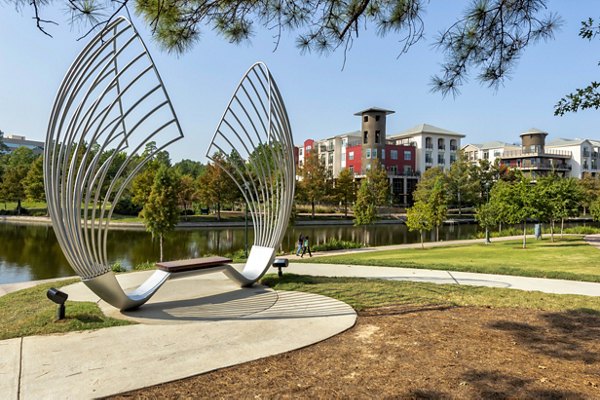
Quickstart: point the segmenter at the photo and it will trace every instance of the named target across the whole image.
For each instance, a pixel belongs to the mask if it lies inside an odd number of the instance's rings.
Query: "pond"
[[[51,227],[38,225],[24,224],[0,223],[0,283],[8,283],[51,278],[75,275],[64,257]],[[323,243],[332,238],[363,243],[372,246],[411,243],[419,242],[418,232],[409,232],[404,224],[384,224],[366,227],[356,227],[349,225],[299,226],[289,227],[282,245],[283,249],[288,251],[295,248],[296,241],[300,233],[310,236],[312,245]],[[204,228],[176,230],[167,236],[164,243],[164,259],[170,260],[199,257],[210,254],[222,255],[244,249],[244,227],[239,228]],[[107,251],[110,263],[119,262],[127,269],[142,262],[156,262],[159,257],[159,246],[149,233],[141,230],[116,230],[110,230]],[[441,228],[440,237],[443,241],[474,238],[479,228],[474,224],[462,224],[460,225],[446,225]],[[252,229],[249,229],[249,243],[253,243]],[[426,238],[433,241],[433,233]]]

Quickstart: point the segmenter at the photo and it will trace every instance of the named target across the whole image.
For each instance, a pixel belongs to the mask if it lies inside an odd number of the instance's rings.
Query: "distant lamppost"
[[[489,235],[489,229],[487,221],[486,220],[485,235],[485,242],[486,244],[490,244],[491,243]],[[488,181],[485,182],[486,198],[486,205],[489,205],[489,190],[490,182]],[[488,213],[489,211],[489,206],[488,208]]]

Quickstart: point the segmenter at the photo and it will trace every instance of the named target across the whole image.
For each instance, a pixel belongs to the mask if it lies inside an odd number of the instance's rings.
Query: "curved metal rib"
[[[251,215],[254,231],[254,242],[247,262],[241,274],[232,269],[226,269],[225,273],[243,286],[250,286],[261,277],[271,265],[277,248],[280,244],[285,233],[292,208],[295,186],[295,167],[292,136],[289,121],[282,97],[272,76],[264,63],[258,61],[246,72],[238,85],[218,126],[206,154],[208,158],[225,171],[234,181],[242,193]]]
[[[69,263],[85,284],[104,300],[121,309],[135,308],[146,302],[169,277],[168,273],[158,271],[136,290],[126,294],[116,280],[108,262],[107,253],[108,226],[114,209],[122,193],[140,169],[160,151],[183,136],[178,120],[161,78],[145,45],[135,29],[127,19],[119,16],[90,41],[75,60],[65,76],[57,94],[49,123],[44,152],[44,180],[49,213],[59,243]],[[139,155],[151,141],[156,143],[150,152]]]

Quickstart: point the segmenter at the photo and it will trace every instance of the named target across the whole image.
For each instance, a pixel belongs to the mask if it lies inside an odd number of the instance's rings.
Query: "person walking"
[[[310,248],[309,238],[307,235],[304,239],[303,246],[302,255],[301,253],[301,258],[303,258],[304,254],[308,251],[309,256],[312,257],[312,254]]]
[[[304,243],[304,237],[301,233],[297,242],[298,246],[296,253],[296,256],[299,256],[303,249]]]

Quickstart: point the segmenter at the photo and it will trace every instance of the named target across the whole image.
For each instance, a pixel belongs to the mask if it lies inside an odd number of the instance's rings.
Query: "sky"
[[[205,28],[199,42],[186,54],[178,56],[163,51],[153,40],[141,20],[134,15],[133,21],[147,44],[168,91],[186,137],[168,148],[172,160],[189,159],[205,162],[204,154],[221,116],[242,75],[257,60],[266,62],[282,93],[290,119],[295,144],[300,144],[307,138],[319,139],[360,129],[360,119],[353,113],[372,106],[395,110],[388,118],[387,134],[393,135],[423,122],[466,135],[461,144],[499,140],[519,143],[519,134],[533,127],[549,132],[548,140],[559,137],[600,139],[600,111],[588,110],[560,117],[553,116],[553,106],[566,94],[600,77],[600,40],[587,41],[578,37],[581,20],[600,17],[598,0],[548,0],[548,10],[561,16],[563,24],[552,41],[538,43],[528,48],[511,75],[498,90],[490,89],[472,78],[461,90],[461,94],[455,98],[430,91],[430,78],[439,72],[444,57],[431,46],[437,34],[455,21],[468,3],[464,1],[430,0],[424,17],[425,38],[399,58],[401,35],[377,36],[375,26],[361,32],[347,56],[345,67],[343,51],[325,56],[301,53],[295,46],[295,34],[284,35],[276,52],[272,31],[259,28],[249,44],[233,45]],[[57,4],[45,10],[47,16],[61,23],[58,27],[49,26],[48,30],[55,37],[49,38],[36,29],[30,8],[19,11],[0,1],[0,130],[43,142],[55,94],[65,73],[86,40],[75,41],[82,33],[68,24],[64,10]]]

